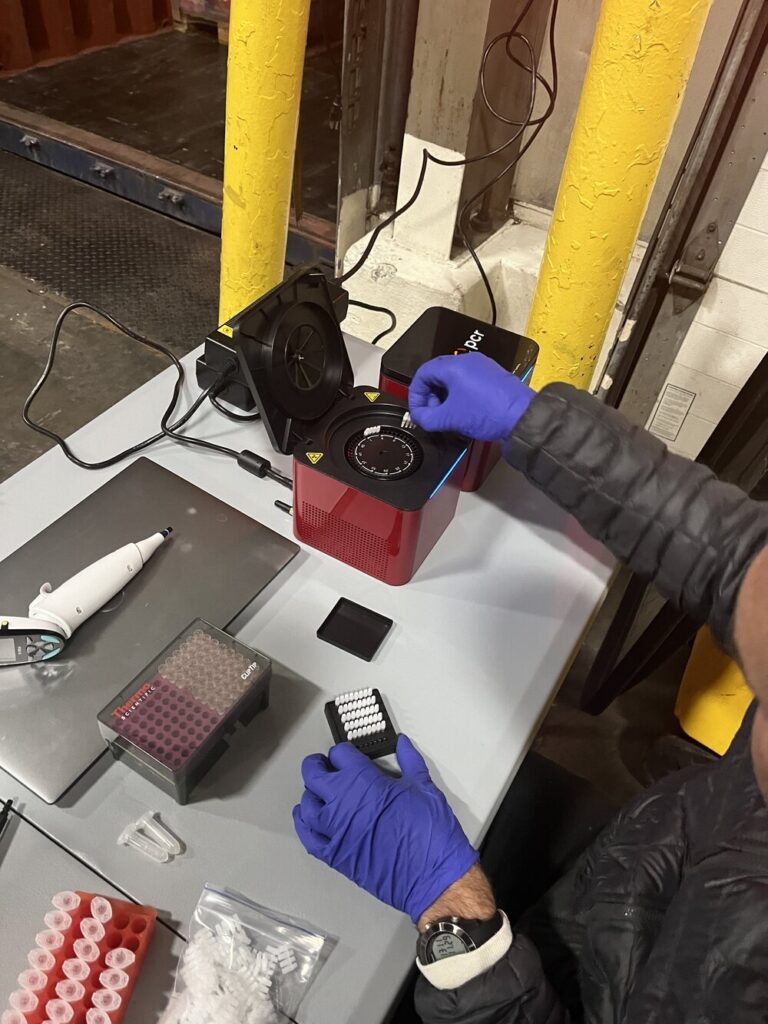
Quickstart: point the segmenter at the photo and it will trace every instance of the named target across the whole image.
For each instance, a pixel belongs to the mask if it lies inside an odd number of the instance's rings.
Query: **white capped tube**
[[[118,968],[124,970],[136,962],[136,955],[132,950],[122,947],[108,951],[105,960],[107,967]]]
[[[39,992],[45,989],[48,983],[48,977],[44,972],[34,969],[29,969],[22,972],[18,977],[17,981],[20,987],[31,992]]]
[[[104,938],[106,933],[103,924],[94,918],[84,918],[79,926],[83,937],[96,943],[101,942]]]
[[[95,1007],[109,1013],[114,1012],[119,1009],[122,1004],[122,998],[118,992],[110,989],[101,989],[94,992],[92,997],[92,1001]]]
[[[68,1024],[73,1020],[75,1013],[74,1009],[69,1003],[62,999],[55,999],[49,1001],[46,1005],[45,1009],[52,1024]]]
[[[77,958],[72,958],[64,961],[62,965],[62,971],[66,978],[74,981],[83,982],[88,979],[91,969],[88,963],[81,959]]]
[[[52,905],[57,909],[70,913],[79,908],[81,901],[80,896],[74,891],[63,891],[52,897]]]
[[[91,916],[104,925],[111,920],[113,915],[113,909],[109,900],[101,896],[94,896],[90,903]]]
[[[65,940],[63,935],[60,931],[49,929],[38,933],[35,939],[37,945],[42,949],[53,951],[57,950],[63,946]]]
[[[65,911],[55,909],[45,914],[44,921],[47,928],[60,932],[64,932],[70,929],[72,925],[72,918],[70,914]]]
[[[14,1009],[10,1009],[5,1011],[4,1011],[0,1017],[0,1024],[28,1024],[24,1014]]]
[[[56,959],[49,950],[37,947],[28,953],[27,960],[31,968],[45,972],[50,972],[55,967]]]
[[[106,989],[114,991],[120,991],[126,988],[130,981],[129,975],[123,970],[116,968],[111,968],[100,973],[99,980],[100,984]]]
[[[76,957],[87,963],[92,963],[98,960],[100,953],[98,945],[90,939],[80,938],[74,941],[74,952]]]
[[[111,1024],[111,1019],[105,1011],[91,1006],[86,1013],[86,1024]]]
[[[67,979],[57,983],[55,990],[58,997],[69,1003],[77,1003],[84,999],[86,991],[84,985],[79,981],[71,979]]]
[[[30,991],[23,989],[19,989],[12,993],[9,998],[9,1003],[11,1008],[25,1015],[29,1015],[35,1012],[39,1005],[39,1000],[37,995]]]

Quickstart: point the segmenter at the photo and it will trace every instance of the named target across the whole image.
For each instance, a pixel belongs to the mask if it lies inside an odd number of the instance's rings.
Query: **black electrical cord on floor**
[[[376,336],[370,343],[375,346],[379,341],[389,334],[394,331],[397,325],[397,319],[393,311],[386,307],[381,306],[350,298],[349,305],[353,305],[373,312],[379,312],[388,316],[391,322],[390,326]]]
[[[52,333],[47,360],[43,372],[24,403],[21,416],[28,427],[55,442],[70,461],[81,468],[90,470],[108,468],[141,451],[165,437],[169,437],[181,443],[211,450],[235,459],[241,467],[261,477],[266,476],[292,489],[292,480],[273,468],[268,459],[246,450],[240,452],[212,442],[178,433],[200,407],[223,383],[233,368],[228,365],[215,381],[198,396],[187,411],[175,423],[170,423],[180,395],[185,375],[184,368],[176,355],[166,346],[147,338],[125,326],[112,316],[90,302],[76,301],[67,306],[58,317]],[[159,432],[104,460],[89,463],[77,456],[63,437],[32,419],[30,413],[33,402],[43,388],[53,369],[60,336],[67,317],[77,309],[87,309],[97,314],[126,336],[144,346],[165,356],[177,371],[171,399],[162,416]]]
[[[469,237],[466,226],[472,207],[485,193],[514,168],[529,149],[553,111],[558,91],[558,78],[555,42],[555,31],[559,0],[553,0],[549,36],[553,70],[552,85],[540,73],[534,49],[528,38],[517,30],[536,0],[529,0],[511,28],[495,37],[486,46],[481,64],[480,75],[481,96],[489,113],[503,123],[517,127],[517,131],[503,143],[488,152],[457,160],[444,160],[423,149],[421,166],[415,187],[408,200],[380,223],[374,230],[362,254],[352,267],[338,278],[340,283],[344,283],[357,273],[367,261],[381,233],[412,207],[422,191],[429,162],[448,167],[469,166],[496,156],[514,144],[529,127],[535,127],[534,131],[513,160],[509,163],[462,206],[457,222],[457,227],[466,246],[476,265],[488,296],[491,309],[491,324],[497,324],[497,309],[493,289],[474,245]],[[485,80],[487,64],[493,50],[502,40],[506,40],[505,51],[510,61],[531,75],[530,97],[526,119],[519,121],[508,118],[498,112],[488,98]],[[550,98],[546,111],[538,118],[533,118],[538,84],[543,86]],[[515,39],[522,42],[528,50],[530,64],[526,64],[510,50]]]

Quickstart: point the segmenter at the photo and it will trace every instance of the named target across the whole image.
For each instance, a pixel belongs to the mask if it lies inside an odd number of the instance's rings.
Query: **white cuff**
[[[488,970],[504,957],[512,944],[513,935],[509,921],[504,912],[500,911],[504,922],[497,933],[476,950],[450,957],[432,964],[423,965],[417,957],[416,964],[422,974],[433,987],[441,990],[454,989],[459,987]]]

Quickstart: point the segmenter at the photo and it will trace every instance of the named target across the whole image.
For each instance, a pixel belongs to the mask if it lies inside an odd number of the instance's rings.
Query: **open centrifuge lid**
[[[301,268],[231,321],[235,346],[241,366],[273,446],[278,451],[290,454],[300,442],[310,436],[312,425],[326,414],[341,395],[345,394],[353,385],[353,373],[326,279],[319,269]]]

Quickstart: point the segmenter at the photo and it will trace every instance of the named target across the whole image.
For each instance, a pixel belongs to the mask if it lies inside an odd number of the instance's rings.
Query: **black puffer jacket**
[[[424,1024],[764,1024],[768,1021],[768,808],[756,785],[749,750],[750,712],[728,755],[716,764],[673,775],[642,795],[618,817],[530,915],[515,928],[515,940],[506,957],[484,975],[453,991],[438,991],[420,978],[415,1002]],[[670,454],[664,445],[588,395],[562,383],[546,387],[534,400],[506,446],[505,457],[636,572],[655,581],[659,589],[695,619],[708,623],[722,644],[731,646],[733,615],[740,586],[752,558],[768,543],[768,508],[718,480],[706,468]]]

